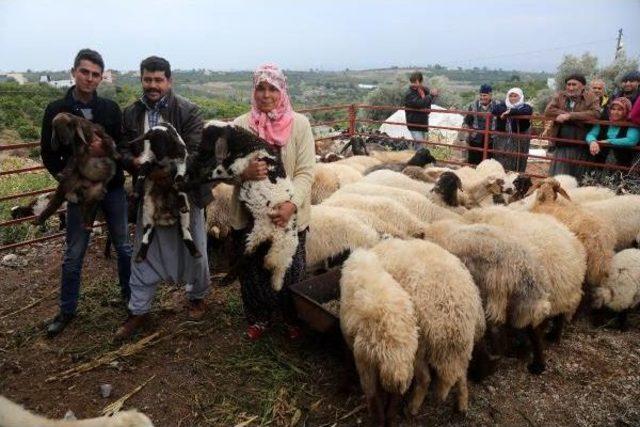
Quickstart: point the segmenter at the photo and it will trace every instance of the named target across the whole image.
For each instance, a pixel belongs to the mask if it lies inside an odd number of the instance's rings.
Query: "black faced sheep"
[[[264,267],[272,273],[272,288],[278,292],[282,287],[285,274],[291,263],[298,244],[297,229],[297,217],[295,212],[284,227],[279,227],[274,224],[269,216],[279,204],[291,200],[293,196],[293,183],[287,176],[278,150],[251,132],[236,126],[220,126],[215,123],[210,123],[204,128],[202,145],[213,151],[220,162],[210,173],[209,179],[225,179],[238,178],[252,160],[265,161],[268,170],[267,178],[263,180],[248,180],[240,183],[239,200],[251,214],[253,223],[247,237],[245,249],[246,254],[252,253],[263,243],[270,241],[271,245],[265,257]]]
[[[142,213],[143,235],[140,247],[135,259],[137,263],[144,260],[153,237],[154,226],[171,226],[179,221],[182,238],[191,255],[196,258],[201,256],[193,240],[190,229],[190,211],[188,199],[186,193],[179,190],[179,184],[185,182],[186,170],[186,163],[188,155],[185,143],[172,125],[164,123],[152,128],[143,135],[132,142],[132,149],[140,164],[140,169],[134,192],[137,197],[143,196]],[[173,171],[175,167],[175,176]]]
[[[54,213],[58,210],[65,200],[79,204],[85,228],[91,228],[98,203],[103,199],[106,192],[106,184],[115,175],[116,167],[116,160],[121,156],[117,153],[115,143],[102,127],[87,120],[68,113],[58,113],[52,121],[53,132],[52,141],[52,148],[56,151],[58,144],[71,145],[73,155],[63,170],[57,177],[59,184],[45,208],[35,219],[36,225],[41,225]]]

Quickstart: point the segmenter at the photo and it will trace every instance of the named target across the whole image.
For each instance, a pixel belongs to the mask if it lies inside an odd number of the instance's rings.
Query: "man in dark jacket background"
[[[71,72],[76,84],[68,90],[64,98],[52,102],[46,108],[43,119],[41,137],[41,154],[43,162],[48,171],[56,178],[66,165],[72,154],[71,147],[59,145],[55,151],[51,145],[52,131],[52,120],[59,112],[67,112],[87,119],[104,127],[106,132],[113,138],[119,149],[121,144],[121,112],[119,106],[113,101],[97,96],[96,90],[102,79],[104,68],[104,61],[98,52],[88,49],[82,49],[76,56]],[[60,301],[60,311],[47,327],[47,336],[52,337],[60,333],[75,316],[79,294],[81,270],[90,235],[90,231],[85,231],[78,204],[67,202],[67,209],[65,251],[62,267]],[[124,177],[122,168],[119,164],[116,173],[108,185],[104,200],[99,205],[104,213],[110,236],[117,253],[119,282],[123,301],[128,302],[129,290],[130,263],[132,250],[128,235],[127,200],[124,188]]]
[[[190,226],[195,245],[203,256],[199,258],[193,258],[182,241],[178,225],[156,228],[145,261],[133,262],[130,281],[131,295],[129,302],[130,316],[116,334],[116,339],[128,339],[145,322],[153,300],[157,286],[162,281],[185,283],[189,306],[189,318],[200,319],[205,313],[204,299],[209,287],[209,270],[206,248],[206,236],[204,220],[204,207],[212,198],[209,186],[203,186],[189,193],[190,205]],[[143,91],[142,97],[126,108],[123,114],[123,133],[124,147],[123,152],[125,168],[135,175],[139,165],[131,154],[128,142],[142,135],[148,130],[161,123],[171,123],[185,143],[188,153],[187,164],[196,156],[202,136],[203,121],[198,107],[187,99],[174,93],[172,89],[171,69],[168,61],[163,58],[152,56],[142,61],[140,65],[141,82]],[[138,251],[143,231],[142,218],[139,211],[138,215],[134,248]]]
[[[429,89],[423,85],[423,75],[419,72],[413,72],[410,76],[410,87],[405,95],[404,106],[408,109],[414,109],[421,110],[430,109],[433,101],[438,95],[437,89]],[[415,142],[416,141],[421,141],[426,139],[428,131],[429,117],[429,112],[425,111],[417,111],[405,110],[407,126]],[[416,149],[419,147],[420,143],[416,142],[414,145]]]
[[[481,131],[485,130],[486,124],[486,116],[481,116],[477,114],[466,114],[463,120],[463,127],[470,129],[466,138],[468,146],[480,149],[484,147],[484,138],[485,134]],[[496,101],[492,99],[492,87],[488,84],[483,84],[480,86],[478,98],[467,107],[467,111],[474,113],[486,113],[490,114],[493,108],[497,105]],[[483,159],[483,151],[477,150],[468,150],[467,155],[468,163],[475,165],[479,164]],[[495,117],[490,118],[490,130],[495,130]],[[492,149],[493,136],[490,136],[488,149]]]

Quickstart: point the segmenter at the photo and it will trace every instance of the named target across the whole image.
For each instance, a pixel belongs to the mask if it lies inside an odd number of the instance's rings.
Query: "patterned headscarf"
[[[611,107],[615,104],[619,105],[624,111],[624,116],[623,120],[627,117],[629,113],[632,108],[632,104],[630,100],[628,98],[624,97],[618,97],[613,100],[610,105]]]
[[[516,87],[511,89],[507,92],[505,102],[507,107],[510,108],[515,108],[520,106],[524,104],[524,95],[522,89]],[[510,93],[517,93],[520,97],[519,101],[518,101],[514,104],[510,102],[509,97]]]
[[[284,146],[288,141],[292,130],[293,120],[293,112],[290,101],[286,81],[286,77],[276,64],[263,64],[254,71],[253,82],[253,92],[251,100],[251,110],[250,127],[257,132],[259,136],[271,144],[280,147]],[[274,109],[267,113],[260,110],[255,99],[256,92],[256,88],[261,82],[265,82],[273,86],[279,90],[280,94],[280,98]]]

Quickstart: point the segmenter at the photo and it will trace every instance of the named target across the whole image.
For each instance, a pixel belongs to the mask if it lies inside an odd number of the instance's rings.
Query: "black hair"
[[[79,65],[82,60],[87,60],[97,65],[101,68],[101,72],[105,71],[104,70],[104,61],[101,55],[96,51],[86,48],[80,50],[75,57],[74,62],[73,68],[76,69]]]
[[[417,72],[412,72],[409,78],[410,82],[413,83],[418,83],[423,81],[423,74],[420,72],[419,72],[415,71]]]
[[[150,56],[142,61],[140,64],[140,75],[142,76],[145,70],[150,72],[163,71],[167,79],[171,77],[171,70],[170,63],[166,59],[156,56]]]

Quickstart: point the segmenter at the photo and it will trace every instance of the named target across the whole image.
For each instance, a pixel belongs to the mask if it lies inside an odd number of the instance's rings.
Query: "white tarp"
[[[441,113],[431,112],[429,118],[429,124],[433,126],[461,127],[463,122],[464,116],[460,114],[448,113]],[[380,125],[379,131],[387,133],[390,137],[399,138],[413,139],[406,125],[385,124]],[[441,129],[429,129],[434,135],[442,135],[446,143],[453,144],[457,137],[458,131]],[[386,121],[393,122],[406,123],[405,110],[398,110],[386,119]],[[437,105],[432,104],[431,110],[440,110],[445,109]]]

